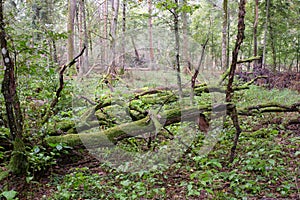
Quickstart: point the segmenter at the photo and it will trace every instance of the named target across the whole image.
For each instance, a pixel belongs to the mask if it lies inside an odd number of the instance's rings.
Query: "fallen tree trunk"
[[[105,147],[109,147],[126,138],[133,137],[154,131],[157,127],[153,121],[153,117],[159,122],[162,127],[165,127],[172,124],[181,122],[186,121],[195,121],[199,117],[201,113],[205,112],[209,112],[213,110],[215,112],[222,112],[227,109],[231,109],[232,104],[221,104],[216,106],[207,105],[198,107],[194,107],[182,109],[178,108],[167,111],[166,112],[156,116],[148,116],[142,119],[137,121],[124,124],[105,130],[101,130],[88,134],[84,133],[63,135],[64,136],[53,136],[46,138],[46,143],[63,143],[70,146],[75,146],[79,145],[88,144],[89,148]]]

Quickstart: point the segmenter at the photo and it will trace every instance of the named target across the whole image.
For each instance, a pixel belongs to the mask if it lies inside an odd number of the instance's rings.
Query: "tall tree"
[[[111,58],[112,60],[110,68],[110,72],[115,73],[116,73],[116,37],[118,21],[119,7],[119,0],[112,0],[112,16],[110,29],[111,45]]]
[[[223,0],[223,21],[222,38],[222,69],[223,69],[227,68],[227,59],[228,61],[227,54],[227,35],[228,29],[227,31],[228,25],[228,0]]]
[[[69,0],[68,3],[68,21],[67,25],[68,35],[68,62],[69,62],[73,59],[74,55],[74,23],[75,19],[76,5],[76,0]]]
[[[257,38],[257,34],[258,18],[258,11],[259,1],[257,0],[255,0],[255,6],[254,13],[255,17],[253,25],[253,56],[257,56],[258,51]],[[257,65],[257,61],[255,59],[254,63],[254,67],[258,66]]]
[[[126,0],[123,0],[122,19],[122,59],[121,57],[122,61],[122,73],[123,73],[125,69],[124,70],[125,66],[125,47],[126,45],[125,40],[126,24],[126,4],[127,4]]]
[[[150,60],[151,62],[154,61],[154,53],[153,44],[153,40],[152,36],[153,38],[152,28],[153,24],[152,23],[152,0],[148,0],[147,3],[148,1],[148,12],[149,16],[148,20],[149,36],[149,46]]]
[[[257,43],[257,34],[258,18],[258,11],[259,1],[257,0],[255,0],[255,6],[254,13],[255,17],[253,25],[253,55],[256,56],[257,56],[257,48],[258,50]]]
[[[270,0],[266,0],[266,17],[264,29],[264,34],[263,49],[263,64],[264,68],[266,64],[266,55],[267,39],[268,26],[269,20],[269,14]]]
[[[181,81],[181,77],[180,56],[180,43],[179,26],[179,4],[178,0],[175,0],[175,5],[172,12],[174,18],[173,19],[174,26],[175,40],[175,67],[177,71],[177,82],[179,89],[179,94],[180,100],[181,100],[183,96],[182,91]]]
[[[2,84],[2,88],[1,90],[3,94],[5,101],[6,112],[10,131],[10,135],[13,142],[13,147],[14,147],[12,155],[10,162],[10,169],[13,173],[18,174],[25,174],[27,167],[27,160],[25,152],[26,151],[25,146],[23,140],[23,119],[18,96],[17,89],[17,85],[15,75],[15,67],[13,61],[10,56],[6,38],[8,37],[5,31],[5,26],[3,13],[3,2],[4,1],[0,0],[0,34],[1,52],[5,68],[4,77]]]
[[[85,74],[88,70],[88,48],[88,37],[87,22],[85,5],[85,1],[83,0],[79,0],[79,33],[80,49],[83,49],[84,45],[86,48],[86,50],[83,57],[80,58],[79,63],[79,75],[81,76]]]
[[[100,14],[100,20],[104,22],[102,23],[100,23],[100,28],[99,26],[100,34],[101,54],[101,59],[107,62],[108,58],[108,54],[107,50],[108,44],[108,15],[109,17],[108,10],[108,0],[104,0],[102,4],[99,6]]]
[[[111,58],[110,56],[111,61],[110,72],[115,73],[116,73],[116,37],[118,21],[119,7],[119,0],[113,0],[111,1],[112,5],[112,16],[110,26],[110,30],[109,34],[111,38],[110,49],[111,47]]]
[[[188,70],[191,70],[191,64],[189,56],[189,50],[188,52],[189,47],[188,31],[188,15],[187,10],[188,6],[187,4],[187,0],[180,0],[183,2],[181,2],[183,6],[182,15],[182,20],[183,44],[183,59],[186,65],[184,69],[183,69],[186,74]]]

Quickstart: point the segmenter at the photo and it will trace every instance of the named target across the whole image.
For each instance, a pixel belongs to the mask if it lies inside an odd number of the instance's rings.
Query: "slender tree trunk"
[[[270,33],[269,31],[271,42],[272,55],[273,61],[273,71],[276,71],[277,67],[277,60],[276,43],[275,36],[273,31],[273,27],[271,23],[271,20],[270,22],[270,27],[269,25]]]
[[[84,45],[84,35],[83,20],[82,3],[83,0],[79,0],[78,13],[78,34],[79,44],[79,48],[82,49]],[[84,57],[80,57],[79,60],[78,71],[79,71],[78,75],[81,76],[83,75],[84,61]]]
[[[227,51],[226,49],[227,56],[226,61],[227,61],[226,65],[229,66],[229,62],[230,50],[229,52],[230,44],[230,9],[231,8],[227,7],[228,11],[227,10],[228,16],[227,31]]]
[[[299,67],[300,69],[299,64],[299,60],[300,54],[299,56],[300,52],[300,35],[298,35],[298,45],[296,55],[296,71],[299,72]]]
[[[119,0],[112,0],[112,10],[113,14],[111,22],[110,32],[111,40],[111,58],[112,60],[110,68],[110,73],[116,73],[116,40],[117,24],[118,20],[119,6]]]
[[[222,59],[221,63],[222,69],[226,69],[228,67],[227,64],[227,38],[228,16],[228,0],[223,0],[223,22],[222,39]]]
[[[124,73],[125,67],[125,46],[126,48],[125,40],[126,24],[126,0],[123,0],[123,4],[122,17],[122,55],[121,59],[122,65],[121,73]]]
[[[55,39],[52,39],[52,44],[53,52],[52,56],[54,63],[58,64],[57,50],[56,43]]]
[[[152,64],[153,60],[154,62],[154,57],[153,40],[153,31],[152,14],[152,0],[148,0],[148,12],[149,16],[148,20],[149,34],[149,50],[150,56],[151,68],[153,67]]]
[[[266,18],[264,30],[264,34],[263,49],[263,61],[262,66],[265,67],[266,63],[266,54],[267,38],[268,27],[269,19],[269,14],[270,0],[265,0],[267,1],[266,10]]]
[[[180,60],[180,44],[179,27],[179,17],[178,12],[177,10],[179,6],[178,1],[179,0],[175,0],[176,7],[175,7],[173,11],[174,19],[174,23],[175,41],[175,65],[177,72],[177,82],[179,89],[179,96],[180,100],[182,100],[183,94],[182,95],[181,77]]]
[[[25,146],[23,140],[23,119],[19,100],[17,92],[17,85],[15,75],[14,63],[10,57],[9,52],[7,44],[4,19],[3,14],[3,2],[4,1],[0,0],[0,34],[1,52],[5,68],[1,91],[4,97],[7,117],[9,127],[10,131],[10,135],[13,142],[14,149],[11,157],[10,164],[10,170],[14,173],[20,175],[25,174],[27,167],[27,160],[25,152],[26,151]]]
[[[238,23],[238,30],[237,37],[234,50],[233,49],[232,56],[232,62],[229,70],[228,81],[226,92],[226,102],[230,102],[232,101],[233,93],[233,84],[236,67],[238,58],[239,51],[244,38],[245,25],[244,20],[245,22],[245,15],[246,11],[245,8],[246,0],[240,0],[239,8]],[[235,127],[236,131],[236,133],[234,139],[234,143],[231,150],[230,158],[230,162],[233,162],[238,141],[241,130],[239,123],[236,107],[235,106],[232,110],[228,110],[229,113]]]
[[[277,68],[277,56],[276,45],[276,41],[275,34],[276,34],[273,30],[273,22],[271,20],[271,16],[269,12],[268,14],[270,15],[268,16],[269,22],[269,30],[271,45],[272,54],[273,64],[272,70],[275,72]],[[269,6],[272,8],[273,7],[272,5],[272,1],[271,1]]]
[[[102,15],[100,12],[100,19],[103,20],[103,24],[101,23],[99,28],[101,37],[100,36],[101,50],[101,59],[106,62],[108,61],[108,2],[109,1],[105,0],[104,1],[100,8],[98,9],[102,10]],[[110,63],[106,63],[107,65]],[[103,19],[102,17],[103,15]]]
[[[75,19],[76,5],[76,0],[69,0],[68,3],[68,23],[67,27],[68,33],[68,62],[69,62],[73,59],[74,55],[74,23]]]
[[[211,38],[211,57],[213,64],[212,68],[215,69],[217,68],[216,63],[215,56],[216,58],[215,54],[214,41],[214,31],[210,30]],[[212,18],[210,16],[210,29],[211,29],[213,22]]]
[[[189,56],[189,47],[188,30],[188,16],[186,11],[184,9],[182,12],[182,21],[183,39],[183,48],[182,50],[183,58],[185,65],[184,69],[184,73],[188,73],[187,72],[192,70],[191,68],[191,64]],[[187,0],[181,0],[183,6],[187,6]]]
[[[257,33],[258,17],[258,11],[259,1],[257,0],[255,0],[255,10],[254,15],[255,13],[255,18],[253,26],[253,56],[257,56],[258,47],[257,42]],[[257,65],[257,61],[254,61],[254,67],[258,66]]]
[[[84,56],[79,59],[79,64],[80,62],[79,69],[79,76],[83,76],[88,70],[88,34],[86,21],[86,13],[85,4],[84,0],[80,0],[79,3],[80,10],[79,13],[79,33],[80,49],[84,49],[83,48],[85,45],[86,49]]]

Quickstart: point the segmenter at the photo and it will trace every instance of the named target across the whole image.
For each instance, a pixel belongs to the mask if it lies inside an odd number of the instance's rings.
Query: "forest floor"
[[[114,170],[99,161],[86,150],[72,150],[66,155],[59,159],[56,165],[52,166],[36,180],[26,181],[26,176],[19,178],[10,175],[4,183],[8,188],[19,192],[18,199],[141,199],[261,199],[269,200],[278,199],[300,199],[300,119],[299,114],[286,113],[276,114],[263,114],[259,117],[241,117],[241,125],[244,130],[241,135],[237,151],[237,158],[232,165],[228,163],[228,159],[234,131],[232,127],[227,127],[219,142],[208,156],[204,158],[191,152],[187,152],[182,158],[165,169],[154,172],[144,172],[140,174],[131,174]],[[287,88],[300,92],[300,73],[281,73],[277,75],[269,75],[271,83],[269,89],[276,88],[282,89]],[[296,117],[299,123],[289,124],[288,120]]]
[[[131,199],[227,199],[234,197],[238,199],[242,196],[248,199],[263,199],[267,200],[284,199],[300,199],[300,170],[299,165],[300,159],[299,154],[295,156],[295,152],[299,152],[300,136],[300,125],[292,125],[283,129],[280,124],[284,119],[280,117],[271,118],[275,115],[270,115],[268,119],[261,124],[256,125],[253,129],[247,132],[250,136],[243,135],[237,150],[239,158],[237,162],[230,166],[226,166],[227,160],[226,151],[229,151],[230,142],[217,145],[214,150],[216,153],[209,156],[212,160],[218,159],[217,163],[222,163],[222,168],[209,167],[204,170],[202,169],[200,174],[206,171],[213,174],[213,178],[206,183],[208,188],[211,187],[212,193],[204,187],[199,190],[196,188],[191,189],[188,187],[197,187],[197,182],[202,180],[195,178],[191,178],[191,174],[195,173],[199,167],[189,155],[185,156],[177,163],[172,165],[165,171],[154,173],[148,177],[138,177],[124,173],[113,171],[107,166],[103,166],[101,162],[91,155],[85,150],[77,157],[78,153],[73,152],[73,157],[66,156],[55,166],[36,181],[24,184],[25,177],[19,179],[15,177],[9,177],[8,180],[15,191],[21,191],[19,199]],[[120,188],[127,186],[122,183],[127,178],[130,182],[145,183],[145,195],[138,195],[129,197],[132,193]],[[265,149],[265,155],[259,155],[276,161],[273,170],[271,166],[268,172],[264,171],[263,167],[268,166],[263,159],[256,159],[249,156],[251,152],[255,153],[255,148]],[[151,198],[145,197],[155,188],[164,188],[163,195],[158,192]],[[122,191],[124,198],[108,195],[119,190]],[[103,185],[108,185],[102,189],[94,188],[96,184]],[[250,139],[253,139],[252,147],[248,148],[242,148],[251,144]],[[142,190],[133,184],[132,190]],[[150,184],[148,179],[156,179]],[[107,198],[100,195],[103,191]],[[262,148],[260,141],[266,145]],[[204,175],[203,180],[208,179]],[[71,159],[78,160],[72,162]]]

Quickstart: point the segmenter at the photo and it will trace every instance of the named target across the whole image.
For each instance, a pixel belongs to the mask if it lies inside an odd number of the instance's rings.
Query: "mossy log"
[[[251,116],[263,113],[278,112],[300,112],[300,102],[298,102],[290,106],[286,105],[282,105],[275,103],[259,104],[261,105],[252,106],[245,108],[239,110],[238,113],[240,115]]]
[[[83,132],[78,134],[71,134],[60,136],[53,136],[46,138],[46,143],[63,143],[70,146],[75,146],[79,145],[88,144],[89,148],[105,147],[113,145],[122,140],[126,138],[133,137],[146,133],[153,132],[156,128],[151,116],[148,116],[140,120],[133,122],[122,124],[118,126],[104,130],[95,130],[96,132],[91,133],[87,134]],[[159,115],[154,116],[159,122],[163,127],[176,123],[184,121],[195,121],[199,117],[200,113],[212,111],[221,112],[227,109],[232,104],[220,104],[220,105],[213,107],[210,105],[201,106],[197,107],[183,108],[185,109],[178,108],[167,111]]]

